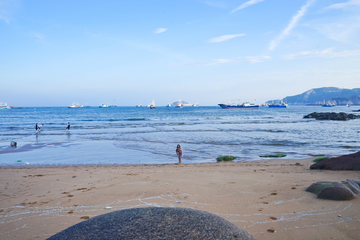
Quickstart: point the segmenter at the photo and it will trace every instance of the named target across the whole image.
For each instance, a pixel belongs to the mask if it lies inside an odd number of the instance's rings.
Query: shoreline
[[[305,191],[308,186],[317,181],[343,181],[347,179],[360,179],[357,171],[342,171],[310,170],[309,166],[313,163],[312,159],[270,159],[258,161],[249,161],[182,164],[112,165],[46,166],[34,166],[0,167],[1,206],[0,211],[0,239],[45,239],[77,223],[84,221],[83,217],[92,217],[118,210],[150,206],[191,208],[214,213],[238,226],[251,234],[257,239],[339,239],[355,239],[360,233],[358,226],[360,219],[360,201],[359,197],[351,201],[333,201],[316,199],[316,195]]]

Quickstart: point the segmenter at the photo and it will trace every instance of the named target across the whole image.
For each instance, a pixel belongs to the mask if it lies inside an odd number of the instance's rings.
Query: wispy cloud
[[[288,35],[289,35],[292,29],[296,27],[297,24],[304,15],[311,4],[317,0],[308,0],[306,4],[302,6],[300,10],[293,16],[289,24],[288,25],[281,33],[278,37],[270,42],[269,46],[269,50],[272,51],[276,48],[279,43]]]
[[[167,28],[158,28],[153,32],[156,34],[162,33],[168,30]]]
[[[42,34],[38,33],[33,33],[33,36],[37,38],[42,40],[43,38],[44,40],[44,36]]]
[[[329,48],[321,51],[304,51],[292,54],[284,55],[283,57],[286,59],[290,60],[292,59],[304,57],[309,58],[334,58],[345,57],[360,56],[360,50],[354,50],[335,52],[334,53],[333,48]]]
[[[327,7],[324,9],[340,9],[353,6],[356,5],[360,5],[360,0],[349,0],[349,1],[341,3],[334,4]]]
[[[271,57],[269,56],[265,55],[263,56],[249,56],[245,57],[246,61],[252,63],[256,63],[265,62],[263,61],[271,60]]]
[[[242,4],[238,7],[231,11],[231,13],[232,13],[245,8],[258,3],[265,1],[266,0],[250,0]]]
[[[228,34],[230,35],[225,35],[213,38],[212,38],[207,42],[212,43],[216,43],[225,41],[238,37],[247,35],[245,34]]]
[[[10,23],[11,17],[15,12],[17,12],[20,7],[20,2],[17,0],[10,0],[12,1],[6,0],[0,0],[0,20],[2,20],[7,23]]]

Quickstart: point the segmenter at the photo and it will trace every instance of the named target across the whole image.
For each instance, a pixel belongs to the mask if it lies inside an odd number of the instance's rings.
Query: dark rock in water
[[[321,182],[314,183],[307,188],[306,191],[309,192],[313,193],[318,195],[324,188],[331,187],[345,187],[344,185],[338,182],[320,181]]]
[[[360,109],[356,110],[352,110],[352,112],[360,112]]]
[[[359,185],[355,182],[357,181],[349,180],[347,181],[343,181],[342,184],[349,188],[354,194],[358,194],[360,193],[360,189]]]
[[[324,159],[310,166],[310,169],[317,169],[338,170],[360,170],[360,150],[359,152],[352,154],[339,156],[339,157]]]
[[[360,118],[360,116],[359,115],[351,114],[347,114],[343,112],[338,113],[332,112],[324,112],[320,113],[314,112],[303,117],[306,118],[314,118],[318,120],[337,120],[342,121],[354,119]]]
[[[351,200],[355,198],[355,196],[353,192],[348,188],[344,186],[342,187],[334,186],[336,187],[329,187],[325,188],[319,193],[318,198],[323,199],[334,200],[338,200],[342,201],[347,200]]]
[[[240,240],[254,239],[250,234],[222,218],[214,214],[198,210],[182,208],[161,208],[152,207],[150,208],[141,208],[121,210],[101,215],[77,224],[66,229],[47,239],[53,240],[58,239],[64,240],[69,239],[162,239],[242,239]]]

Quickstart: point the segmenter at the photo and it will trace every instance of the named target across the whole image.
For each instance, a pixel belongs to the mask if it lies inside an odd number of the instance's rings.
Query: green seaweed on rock
[[[236,157],[229,155],[225,155],[227,156],[222,156],[217,158],[216,160],[219,161],[231,161],[235,159],[236,159]]]

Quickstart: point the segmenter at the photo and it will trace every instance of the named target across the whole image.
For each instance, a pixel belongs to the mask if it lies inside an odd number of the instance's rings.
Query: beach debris
[[[272,228],[267,229],[267,232],[272,233],[276,232],[275,231],[275,229],[271,227]]]
[[[72,178],[76,178],[76,176],[72,176]]]
[[[13,141],[11,141],[10,146],[16,148],[17,146],[17,142]]]
[[[106,206],[105,209],[112,209],[112,207],[108,206]]]
[[[306,190],[306,191],[311,192],[315,194],[317,194],[319,199],[337,200],[341,201],[354,199],[356,194],[360,193],[359,189],[359,185],[358,185],[351,180],[347,181],[346,180],[344,185],[343,183],[324,181],[315,183],[309,186]],[[346,184],[350,186],[352,187],[350,188],[349,188]],[[353,187],[354,191],[351,189]]]
[[[330,158],[326,158],[322,160],[317,162],[309,167],[311,168],[309,169],[317,169],[338,170],[360,170],[360,151],[352,154],[344,155],[337,157]]]
[[[26,165],[29,165],[29,162],[26,162]]]
[[[254,240],[254,238],[248,233],[232,223],[212,213],[187,208],[161,207],[149,207],[145,208],[134,208],[115,211],[93,217],[87,221],[80,222],[48,238],[49,240],[66,239],[95,239],[100,237],[102,239],[231,239]]]
[[[181,203],[181,201],[176,201],[176,203]]]
[[[260,157],[267,158],[277,158],[286,157],[286,155],[284,154],[270,154],[266,155],[260,155]]]
[[[338,217],[341,217],[341,215],[338,215]]]
[[[17,160],[17,162],[22,162],[22,160]]]
[[[216,159],[218,161],[232,161],[232,160],[236,159],[236,157],[229,155],[225,155],[227,156],[221,156]]]
[[[67,213],[70,214],[74,213],[73,212],[73,210],[71,210]]]
[[[86,220],[90,218],[89,216],[83,216],[79,218],[82,219],[86,219]]]
[[[269,218],[272,220],[277,220],[277,218],[272,216]]]

